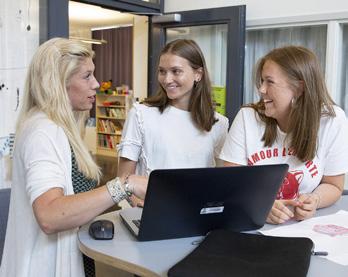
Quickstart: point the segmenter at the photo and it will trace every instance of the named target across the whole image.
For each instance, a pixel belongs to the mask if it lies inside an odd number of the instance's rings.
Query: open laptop
[[[262,227],[272,206],[279,188],[288,170],[288,164],[279,164],[275,165],[246,166],[210,168],[173,169],[155,170],[150,173],[148,187],[143,208],[125,208],[120,213],[121,219],[138,240],[145,241],[178,238],[205,235],[211,230],[223,228],[238,231],[256,230]]]

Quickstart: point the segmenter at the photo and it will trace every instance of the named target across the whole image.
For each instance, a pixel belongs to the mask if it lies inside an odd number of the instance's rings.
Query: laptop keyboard
[[[132,220],[132,221],[135,225],[137,228],[141,228],[140,227],[141,220]]]

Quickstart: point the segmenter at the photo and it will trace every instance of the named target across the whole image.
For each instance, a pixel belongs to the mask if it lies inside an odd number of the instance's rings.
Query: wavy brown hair
[[[210,131],[213,125],[217,120],[214,115],[214,109],[211,95],[212,93],[211,84],[205,60],[201,50],[195,41],[186,39],[177,39],[167,44],[161,52],[159,58],[165,54],[172,54],[180,57],[186,59],[194,70],[202,69],[202,79],[194,85],[192,83],[192,92],[189,104],[189,110],[196,126],[203,131]],[[170,101],[164,88],[160,84],[156,95],[145,100],[144,103],[150,106],[158,107],[161,113],[170,105]]]
[[[317,58],[313,52],[306,48],[298,46],[288,46],[280,48],[276,48],[260,59],[256,67],[255,74],[255,83],[258,90],[262,84],[262,73],[263,67],[266,61],[272,61],[278,65],[288,78],[288,82],[294,91],[298,90],[301,86],[299,84],[303,84],[303,91],[296,100],[290,112],[286,139],[289,139],[290,144],[299,159],[303,161],[312,160],[315,156],[317,148],[320,120],[322,116],[335,116],[334,107],[335,104],[328,92],[320,66]],[[265,146],[271,146],[275,141],[277,134],[277,121],[265,115],[265,109],[263,101],[258,102],[250,105],[259,115],[261,119],[266,125],[266,129],[262,138]]]

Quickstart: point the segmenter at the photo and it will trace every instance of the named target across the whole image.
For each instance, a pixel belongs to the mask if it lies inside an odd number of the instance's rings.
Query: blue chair
[[[0,189],[0,265],[1,263],[1,262],[3,250],[5,238],[7,223],[9,207],[10,197],[11,191],[10,187],[5,189]]]

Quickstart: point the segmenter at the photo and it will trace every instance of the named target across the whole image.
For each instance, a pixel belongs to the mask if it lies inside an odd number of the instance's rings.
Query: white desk
[[[145,242],[138,242],[123,224],[117,212],[113,212],[97,217],[108,219],[114,222],[115,228],[114,240],[98,241],[91,238],[88,233],[88,224],[80,228],[78,236],[80,250],[86,255],[92,258],[96,261],[128,272],[142,276],[167,276],[167,270],[188,254],[197,246],[191,244],[202,237],[195,237],[179,239]],[[348,277],[348,266],[343,266],[319,257],[312,256],[309,271],[307,276],[312,277],[325,276],[344,277]],[[327,215],[343,209],[348,211],[348,196],[343,196],[340,201],[328,208],[319,210],[317,216]],[[264,225],[265,230],[273,227],[270,225]]]

